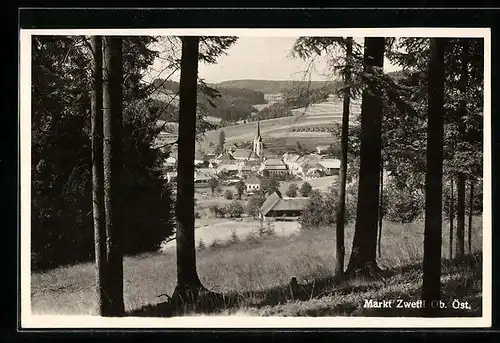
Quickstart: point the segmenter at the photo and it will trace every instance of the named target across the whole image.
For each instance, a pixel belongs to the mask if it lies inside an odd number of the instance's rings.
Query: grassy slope
[[[387,297],[398,296],[417,299],[421,284],[420,266],[423,247],[423,227],[421,223],[405,224],[385,223],[382,242],[382,255],[379,259],[379,266],[394,271],[387,275],[385,282],[370,284],[355,281],[345,285],[334,286],[330,281],[333,270],[334,229],[330,228],[288,237],[278,237],[261,240],[250,240],[224,247],[199,251],[197,255],[198,272],[203,283],[212,290],[237,292],[241,297],[240,309],[256,315],[283,315],[374,314],[373,310],[363,310],[360,302],[367,297]],[[32,275],[31,298],[34,313],[91,314],[94,310],[94,264],[86,263]],[[149,304],[158,304],[166,299],[158,296],[163,293],[171,294],[175,285],[176,276],[175,255],[171,253],[126,257],[124,263],[124,288],[126,309],[131,312]],[[445,296],[471,300],[474,304],[474,314],[478,314],[481,295],[481,281],[480,264],[476,263],[465,266],[443,268],[443,279]],[[287,294],[287,286],[292,275],[306,288],[304,299],[292,301]],[[482,228],[481,218],[474,218],[473,250],[479,251],[481,246]],[[353,229],[351,224],[346,231],[346,257],[350,255]],[[443,256],[447,256],[448,247],[446,229],[443,235]],[[150,314],[154,307],[146,307],[139,311],[142,315]]]

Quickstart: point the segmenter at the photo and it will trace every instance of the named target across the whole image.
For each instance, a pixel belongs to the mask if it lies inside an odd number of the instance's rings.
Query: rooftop
[[[261,211],[264,216],[272,210],[279,211],[288,211],[290,210],[295,211],[304,209],[311,201],[309,198],[301,197],[281,197],[275,192],[268,197],[261,207]]]

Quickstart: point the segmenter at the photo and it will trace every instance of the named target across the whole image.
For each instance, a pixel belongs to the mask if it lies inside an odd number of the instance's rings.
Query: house
[[[304,209],[308,206],[311,200],[309,198],[301,197],[283,197],[275,192],[269,196],[262,205],[260,209],[260,214],[262,218],[284,218],[295,219],[299,217],[302,213]]]
[[[235,159],[229,151],[226,151],[221,154],[220,154],[215,158],[214,158],[212,162],[214,162],[218,164],[230,162],[235,161]]]
[[[252,193],[260,190],[260,179],[256,176],[254,175],[245,181],[246,191]]]
[[[337,159],[321,159],[321,160],[317,162],[324,167],[326,175],[338,175],[340,170],[341,161]]]
[[[248,165],[244,164],[239,170],[238,175],[243,178],[247,178],[253,175],[254,171],[252,167]]]
[[[329,148],[329,146],[327,145],[321,145],[316,147],[316,153],[322,155],[320,154],[324,154],[328,152]]]
[[[238,175],[240,171],[241,165],[238,163],[226,163],[220,162],[222,163],[218,165],[217,170],[217,174],[222,174],[220,173],[226,174],[232,176]]]
[[[195,188],[202,188],[209,187],[210,181],[212,177],[211,177],[208,175],[200,173],[195,173],[194,184],[195,184]]]
[[[314,154],[310,154],[308,155],[304,155],[294,160],[293,165],[293,175],[298,175],[304,177],[309,167],[319,161],[322,158],[318,155]]]
[[[195,152],[194,163],[196,165],[194,166],[203,164],[206,159],[204,153],[200,151],[197,151]]]
[[[282,159],[284,163],[288,166],[289,172],[293,175],[297,175],[298,172],[300,168],[300,163],[298,163],[298,162],[302,155],[290,153],[285,153]]]
[[[215,168],[211,168],[209,167],[207,168],[196,168],[195,171],[195,176],[198,175],[208,176],[208,177],[212,178],[216,178],[217,176],[217,171]]]
[[[276,175],[280,176],[283,175],[287,175],[289,172],[287,165],[280,159],[267,159],[262,165],[259,171],[263,173],[265,171],[269,172],[269,175]]]
[[[324,176],[325,171],[326,171],[324,167],[319,163],[317,162],[312,162],[314,163],[309,163],[305,165],[302,169],[303,173],[306,178],[316,178]]]
[[[242,161],[251,160],[259,160],[259,158],[255,152],[253,150],[247,149],[237,148],[239,149],[236,149],[231,153],[232,157],[236,160]]]

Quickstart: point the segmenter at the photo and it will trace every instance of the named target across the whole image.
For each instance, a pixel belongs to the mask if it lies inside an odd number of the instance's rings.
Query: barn
[[[263,204],[260,209],[261,216],[265,218],[285,219],[297,219],[310,202],[310,199],[305,197],[284,197],[280,195],[276,192],[275,192],[269,196]]]

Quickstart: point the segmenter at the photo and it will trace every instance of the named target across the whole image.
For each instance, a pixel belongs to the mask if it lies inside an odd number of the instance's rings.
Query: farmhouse
[[[303,167],[304,176],[308,178],[316,178],[321,177],[324,175],[325,169],[320,163],[316,162],[312,163],[309,163]]]
[[[326,176],[327,175],[337,175],[339,174],[341,161],[337,159],[322,159],[317,162],[325,169]]]
[[[254,192],[260,190],[260,179],[255,176],[252,176],[252,177],[245,181],[246,191],[249,192]]]
[[[283,197],[275,192],[269,196],[263,204],[260,209],[260,213],[263,218],[282,218],[295,219],[299,217],[302,213],[305,208],[310,202],[310,198],[298,197],[293,198],[289,197]]]

